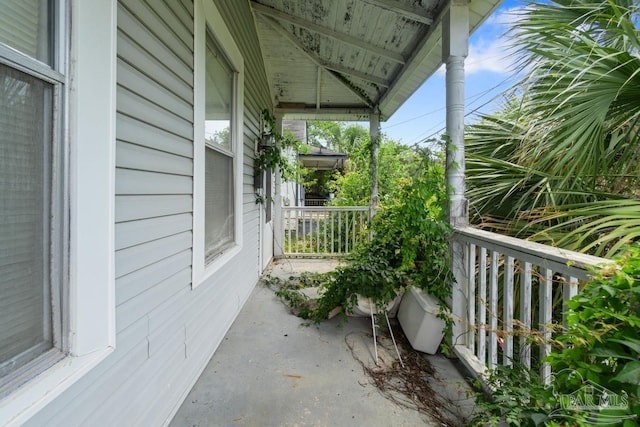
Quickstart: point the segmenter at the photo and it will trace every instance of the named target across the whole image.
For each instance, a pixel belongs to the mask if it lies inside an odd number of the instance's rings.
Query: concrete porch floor
[[[443,423],[424,413],[398,405],[385,397],[377,388],[362,366],[375,367],[370,317],[351,318],[339,328],[339,316],[317,325],[306,326],[303,320],[293,315],[272,290],[262,284],[258,284],[208,365],[171,422],[171,427],[198,426],[421,426],[465,425],[474,407],[473,399],[468,399],[469,387],[451,361],[440,354],[433,356],[421,353],[435,369],[435,374],[428,380],[453,422]],[[306,271],[330,271],[338,264],[334,260],[281,260],[271,264],[265,273],[283,278]],[[396,365],[397,359],[392,346],[388,352],[381,342],[378,349],[383,365]]]

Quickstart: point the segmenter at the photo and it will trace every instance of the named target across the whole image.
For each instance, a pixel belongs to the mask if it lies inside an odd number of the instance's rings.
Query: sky
[[[513,11],[523,5],[517,0],[505,0],[499,7],[469,38],[469,54],[465,62],[465,110],[467,123],[474,121],[475,111],[488,113],[497,110],[502,105],[500,93],[513,85],[518,80],[511,68],[511,61],[507,53],[508,39],[503,35],[513,20]],[[425,139],[436,137],[444,131],[445,123],[445,79],[444,66],[428,80],[386,121],[381,123],[381,129],[389,138],[408,145],[413,145]]]

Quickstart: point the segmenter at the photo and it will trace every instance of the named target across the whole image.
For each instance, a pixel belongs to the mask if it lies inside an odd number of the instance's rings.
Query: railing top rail
[[[366,206],[294,206],[281,207],[283,211],[318,211],[322,212],[337,211],[368,211],[370,207]]]
[[[555,270],[570,274],[579,273],[579,276],[584,276],[590,267],[611,263],[611,260],[537,243],[478,229],[470,226],[456,227],[454,232],[474,244],[539,265],[543,264]]]

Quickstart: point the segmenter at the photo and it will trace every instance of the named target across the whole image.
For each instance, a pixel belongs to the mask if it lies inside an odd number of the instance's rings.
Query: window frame
[[[51,76],[62,80],[53,94],[61,98],[54,101],[54,118],[59,117],[59,126],[53,128],[62,145],[61,170],[56,172],[60,174],[62,194],[54,196],[53,207],[61,214],[62,230],[54,230],[56,248],[61,251],[62,263],[51,273],[62,276],[59,309],[61,316],[61,329],[58,360],[46,364],[39,358],[33,361],[0,399],[0,425],[21,425],[92,370],[115,349],[115,272],[114,268],[115,188],[115,149],[117,0],[96,0],[90,3],[79,0],[60,0],[51,2],[55,18],[54,35],[53,69],[40,62],[32,68],[43,77]],[[0,54],[4,63],[24,71],[22,64],[32,60],[16,50],[0,46]]]
[[[242,198],[243,175],[242,170],[243,145],[244,83],[244,59],[230,32],[215,5],[209,0],[196,0],[194,5],[195,9],[194,42],[194,178],[192,287],[194,288],[207,281],[242,250],[242,223],[243,219]],[[224,247],[220,254],[208,262],[205,259],[206,245],[204,233],[205,227],[205,156],[207,147],[204,136],[205,110],[205,93],[206,39],[207,32],[213,36],[220,50],[224,53],[229,64],[235,72],[231,125],[233,162],[234,228],[234,240]],[[224,150],[218,150],[224,154],[229,154]]]
[[[207,53],[206,46],[210,38],[222,57],[222,59],[231,72],[231,91],[229,128],[230,136],[229,147],[219,146],[210,142],[205,139],[205,176],[208,171],[208,163],[206,159],[208,154],[213,153],[224,156],[226,161],[230,161],[232,174],[236,169],[235,161],[236,155],[236,123],[234,123],[235,112],[235,105],[237,101],[237,86],[238,74],[234,67],[227,58],[224,50],[207,24],[205,31],[205,63]],[[223,242],[219,247],[215,249],[214,254],[209,254],[209,249],[205,233],[205,266],[211,263],[228,249],[236,244],[235,227],[237,220],[235,216],[235,204],[233,207],[233,221],[234,227],[232,238]],[[237,196],[235,184],[236,180],[232,175],[230,187],[234,204]],[[207,199],[206,188],[206,178],[205,181],[205,204]],[[205,231],[207,226],[206,221],[206,207],[205,210]],[[205,87],[205,95],[208,89]],[[206,122],[205,124],[205,135],[206,133]],[[206,151],[211,149],[211,153]],[[207,71],[205,66],[205,73]]]
[[[44,196],[43,207],[45,211],[47,236],[42,240],[46,247],[43,254],[44,285],[49,287],[49,302],[47,310],[50,310],[51,335],[52,347],[45,350],[35,357],[24,356],[31,359],[0,379],[0,398],[4,396],[23,380],[36,375],[41,371],[43,366],[50,366],[63,357],[63,353],[68,346],[63,328],[62,300],[65,289],[64,279],[62,274],[68,254],[66,246],[60,243],[68,240],[68,225],[63,203],[65,181],[64,162],[65,157],[62,127],[62,109],[64,100],[65,74],[55,69],[46,69],[38,60],[0,46],[0,64],[25,74],[50,86],[50,127],[49,131],[50,145],[43,148],[43,157],[48,160],[43,161],[43,175],[47,185],[43,188]]]

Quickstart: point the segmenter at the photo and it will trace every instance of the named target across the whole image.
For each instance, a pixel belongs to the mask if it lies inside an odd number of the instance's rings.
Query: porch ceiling
[[[452,0],[251,0],[274,105],[287,119],[368,120],[369,113],[379,109],[382,121],[391,116],[442,64],[442,17]],[[474,31],[502,0],[472,0],[469,4],[469,31]]]

